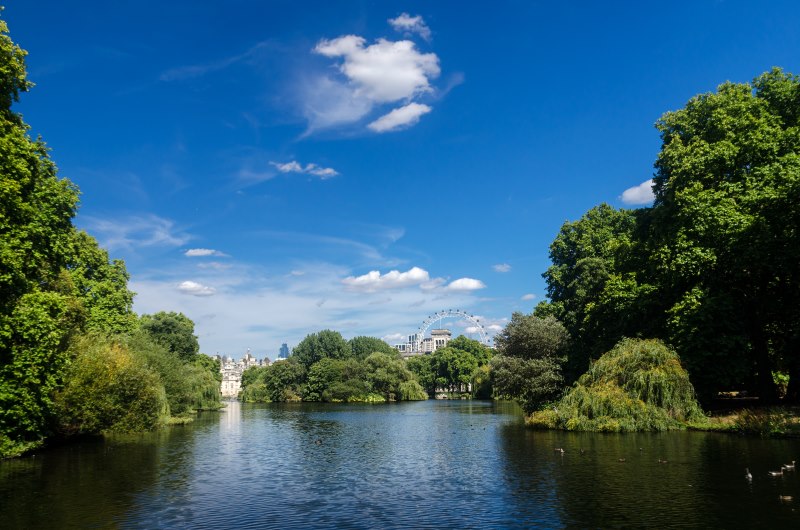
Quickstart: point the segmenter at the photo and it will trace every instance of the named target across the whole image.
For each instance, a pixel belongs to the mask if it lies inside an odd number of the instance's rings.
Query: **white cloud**
[[[383,275],[378,271],[371,271],[361,276],[350,276],[342,280],[342,283],[352,290],[371,292],[384,289],[393,289],[422,284],[429,282],[430,278],[428,272],[418,267],[413,267],[404,273],[397,270],[393,270]]]
[[[536,299],[538,297],[534,294],[530,293],[528,294],[526,294],[521,297],[521,300],[526,301],[528,301]]]
[[[173,221],[153,214],[145,214],[123,218],[107,219],[80,216],[78,220],[82,222],[87,230],[98,239],[103,247],[114,250],[161,246],[184,246],[192,237],[176,228]]]
[[[302,276],[294,276],[257,265],[238,263],[230,259],[231,266],[228,270],[204,269],[200,272],[195,265],[187,260],[178,260],[170,267],[135,274],[128,286],[136,293],[134,310],[139,314],[163,311],[182,312],[194,321],[202,352],[230,354],[239,357],[250,347],[257,357],[268,356],[274,358],[281,343],[295,345],[308,334],[327,328],[339,331],[347,338],[362,335],[380,337],[395,334],[401,335],[400,341],[416,331],[426,316],[448,307],[470,308],[481,302],[469,291],[449,291],[441,286],[438,290],[442,297],[424,295],[417,285],[390,290],[367,291],[344,288],[341,280],[352,273],[340,265],[315,261],[295,262],[284,270],[304,271]],[[492,325],[505,323],[503,319],[475,315],[492,335]],[[210,288],[214,286],[213,296],[190,295]],[[193,283],[183,284],[188,277]]]
[[[185,256],[190,257],[205,257],[210,256],[223,257],[227,257],[227,254],[217,250],[212,249],[200,248],[196,248],[194,249],[188,249],[184,254]]]
[[[493,270],[500,273],[505,273],[509,272],[512,268],[510,264],[505,263],[501,263],[503,264],[497,264],[492,266]]]
[[[211,269],[220,271],[229,269],[233,266],[229,264],[212,261],[213,262],[202,262],[197,264],[197,267],[203,269]]]
[[[414,125],[419,122],[421,116],[430,112],[433,109],[427,105],[412,102],[405,106],[394,109],[385,115],[368,124],[368,128],[376,132],[380,133],[398,130],[398,129]]]
[[[193,281],[183,281],[177,287],[180,292],[186,294],[196,296],[209,296],[213,295],[216,291],[214,288],[207,286],[201,284]]]
[[[391,344],[406,340],[408,335],[405,335],[401,333],[393,333],[385,335],[380,339],[382,340],[390,344]]]
[[[343,61],[339,69],[353,86],[355,95],[364,97],[371,102],[386,103],[411,98],[420,94],[431,91],[429,80],[438,77],[440,70],[438,57],[433,53],[419,53],[412,41],[405,40],[393,42],[382,38],[377,40],[374,44],[367,46],[365,38],[354,35],[347,35],[330,40],[325,39],[319,42],[313,51],[330,58],[342,57]]]
[[[640,205],[649,204],[654,201],[655,197],[652,190],[653,181],[652,179],[641,183],[640,185],[626,189],[620,197],[623,203],[630,205]]]
[[[269,162],[274,166],[280,171],[284,173],[293,172],[302,172],[303,170],[302,166],[296,161],[292,161],[287,163],[283,163]]]
[[[354,123],[366,116],[373,109],[373,103],[362,95],[356,94],[352,88],[338,81],[326,76],[319,76],[302,84],[298,89],[298,94],[302,101],[302,111],[309,125],[306,135],[318,130]]]
[[[397,31],[406,34],[417,34],[427,41],[431,41],[431,30],[425,23],[422,17],[419,15],[413,17],[404,12],[394,19],[388,19],[389,24]]]
[[[320,177],[323,180],[339,175],[337,171],[332,168],[325,168],[313,163],[308,163],[304,167],[296,161],[284,163],[270,162],[270,164],[277,168],[281,173],[294,173],[309,174]]]
[[[446,289],[452,291],[471,291],[485,288],[487,286],[481,281],[476,279],[468,278],[462,278],[453,281],[447,285]]]

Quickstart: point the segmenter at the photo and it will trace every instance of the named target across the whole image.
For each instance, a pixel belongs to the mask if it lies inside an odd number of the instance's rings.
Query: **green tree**
[[[134,293],[127,288],[129,276],[122,260],[110,260],[107,252],[98,245],[96,240],[84,232],[75,230],[72,235],[70,254],[66,265],[72,290],[70,294],[74,295],[81,303],[85,311],[85,329],[91,333],[118,334],[130,333],[136,326],[136,316],[132,310]]]
[[[800,102],[800,79],[776,69],[747,84],[724,83],[714,92],[693,97],[682,110],[666,113],[657,124],[662,140],[654,181],[655,202],[649,241],[651,262],[659,280],[661,297],[668,299],[669,336],[696,381],[702,376],[705,391],[733,382],[726,375],[740,372],[722,367],[752,367],[760,397],[769,402],[777,397],[771,372],[780,365],[789,368],[797,388],[800,369],[798,324],[800,313],[800,247],[798,240],[800,213],[800,139],[797,107]]]
[[[384,341],[375,337],[363,336],[359,336],[351,339],[349,343],[353,356],[357,359],[361,360],[366,359],[371,353],[379,352],[387,354],[391,356],[398,356],[398,351]]]
[[[569,334],[561,323],[552,316],[543,318],[516,312],[503,330],[494,337],[498,352],[491,362],[495,394],[499,397],[517,400],[525,412],[529,414],[548,401],[556,397],[563,387],[562,365],[569,342]]]
[[[155,342],[184,362],[194,361],[199,351],[199,344],[197,338],[194,334],[194,322],[182,313],[168,312],[161,311],[152,315],[141,315],[140,320],[140,328]]]
[[[74,230],[71,220],[74,215],[78,200],[77,188],[69,181],[57,178],[55,165],[49,158],[46,145],[40,140],[32,140],[28,134],[29,128],[10,106],[33,85],[27,81],[24,59],[26,52],[10,40],[6,23],[0,19],[0,455],[13,454],[40,443],[47,434],[52,414],[52,392],[58,387],[68,355],[67,350],[70,338],[82,324],[83,314],[79,304],[70,296],[64,270],[69,260],[71,236]]]
[[[407,359],[406,364],[407,368],[415,375],[418,382],[429,396],[434,397],[436,386],[436,375],[433,366],[431,355],[417,355]]]
[[[292,351],[292,356],[298,362],[307,370],[315,363],[324,358],[345,359],[354,356],[350,346],[340,333],[332,330],[323,330],[319,332],[307,335]]]
[[[459,335],[459,336],[449,341],[448,346],[455,349],[466,352],[472,355],[480,366],[487,365],[494,353],[492,349],[489,347],[476,340],[468,338],[463,335]]]
[[[413,373],[409,370],[404,361],[395,354],[376,352],[367,357],[364,362],[368,379],[371,385],[372,391],[382,395],[386,401],[415,400],[426,399],[427,395],[424,390],[416,380]]]
[[[543,275],[546,281],[549,301],[540,303],[535,310],[537,317],[553,316],[562,322],[573,340],[568,351],[567,377],[572,381],[587,369],[591,360],[597,358],[625,335],[634,335],[640,332],[642,324],[657,321],[647,317],[652,289],[642,278],[640,233],[647,220],[646,211],[617,210],[604,203],[591,209],[577,221],[565,223],[550,247],[551,265]]]

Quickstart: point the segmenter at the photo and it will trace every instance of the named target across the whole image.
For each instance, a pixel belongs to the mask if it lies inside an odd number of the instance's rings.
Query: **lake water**
[[[800,479],[795,471],[773,479],[767,472],[800,457],[800,440],[766,440],[728,435],[686,432],[657,434],[608,435],[525,430],[519,409],[512,404],[475,401],[428,401],[381,405],[272,404],[256,405],[233,403],[222,413],[204,413],[195,423],[147,435],[89,441],[44,451],[30,457],[0,462],[0,528],[486,528],[607,528],[676,527],[699,528],[800,528]],[[745,479],[745,466],[753,473],[752,483]]]

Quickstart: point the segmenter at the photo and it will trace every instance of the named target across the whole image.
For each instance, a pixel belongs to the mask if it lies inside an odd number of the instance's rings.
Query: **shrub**
[[[159,425],[168,415],[169,410],[164,389],[157,374],[152,371],[123,344],[96,337],[88,337],[77,341],[77,354],[66,371],[64,385],[55,396],[55,407],[58,423],[57,428],[63,435],[98,434],[106,432],[131,432],[151,430]]]
[[[536,426],[553,426],[569,430],[584,430],[609,432],[654,431],[681,428],[688,422],[701,421],[704,416],[695,398],[694,390],[685,371],[680,364],[677,354],[658,340],[624,339],[610,351],[600,357],[557,404],[553,410],[536,412],[529,420],[529,424]]]

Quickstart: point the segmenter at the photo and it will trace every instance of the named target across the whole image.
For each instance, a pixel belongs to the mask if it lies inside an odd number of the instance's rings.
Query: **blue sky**
[[[530,312],[546,293],[541,274],[549,266],[548,247],[564,221],[573,220],[598,203],[635,207],[648,204],[647,184],[660,143],[653,124],[664,112],[682,107],[695,94],[710,91],[725,80],[745,82],[776,65],[800,74],[800,3],[702,0],[675,2],[561,2],[503,1],[481,4],[457,2],[141,1],[131,2],[9,2],[3,14],[14,40],[27,50],[30,79],[38,85],[15,107],[50,146],[61,175],[75,182],[84,194],[76,222],[128,265],[137,312],[182,311],[195,321],[202,352],[239,355],[247,349],[274,358],[282,341],[292,346],[309,333],[328,328],[346,336],[374,335],[395,343],[437,310],[459,308],[474,314],[495,333],[515,311]],[[469,324],[455,321],[448,324],[458,334]]]

